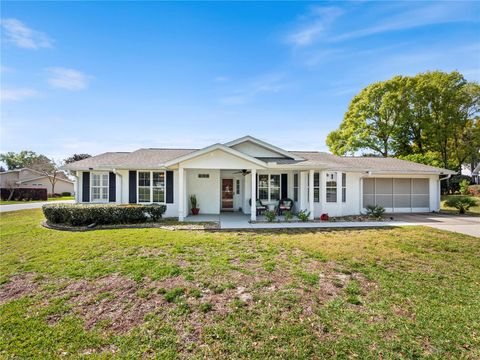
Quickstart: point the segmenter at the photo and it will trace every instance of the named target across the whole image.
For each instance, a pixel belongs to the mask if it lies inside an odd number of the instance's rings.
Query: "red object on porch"
[[[321,214],[320,219],[320,220],[324,221],[328,221],[329,219],[329,218],[328,214],[324,213],[325,214]]]

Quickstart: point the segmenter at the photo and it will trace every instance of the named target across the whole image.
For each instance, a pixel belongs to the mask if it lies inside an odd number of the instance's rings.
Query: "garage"
[[[384,207],[387,212],[429,212],[430,208],[429,203],[430,199],[429,186],[429,178],[379,178],[367,178],[363,179],[363,208],[369,205],[378,205]]]

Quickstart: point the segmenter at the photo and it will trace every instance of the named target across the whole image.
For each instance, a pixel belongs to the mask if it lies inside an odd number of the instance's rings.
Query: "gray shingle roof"
[[[299,160],[272,158],[270,159],[262,158],[263,161],[270,162],[275,162],[279,165],[284,165],[289,168],[325,168],[335,170],[385,172],[426,173],[437,174],[441,173],[448,174],[453,174],[456,172],[394,158],[368,157],[348,157],[336,156],[328,153],[322,152],[292,151],[292,153],[306,160]],[[108,152],[67,165],[63,168],[70,170],[81,170],[108,168],[140,169],[157,168],[163,167],[166,162],[193,152],[198,149],[168,149],[147,148],[129,152]]]

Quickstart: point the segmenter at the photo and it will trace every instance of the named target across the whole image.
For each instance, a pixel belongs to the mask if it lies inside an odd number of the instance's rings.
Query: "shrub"
[[[276,219],[276,215],[277,216],[275,211],[266,210],[264,214],[268,222],[272,222]]]
[[[470,182],[470,181],[466,179],[464,179],[460,181],[459,186],[459,190],[462,196],[463,195],[468,195],[469,191],[468,186],[469,188]]]
[[[382,206],[376,205],[366,205],[367,215],[372,216],[376,218],[381,218],[385,211],[385,210]]]
[[[15,188],[14,191],[13,196],[11,200],[19,201],[24,200],[42,200],[47,201],[48,197],[47,196],[47,189],[43,188]],[[6,200],[9,198],[11,190],[6,188],[0,188],[0,197],[2,200]]]
[[[480,196],[480,185],[471,185],[468,187],[469,193],[470,195],[475,196]]]
[[[62,192],[61,195],[63,197],[71,196],[71,192]]]
[[[446,206],[455,208],[459,210],[459,214],[465,214],[466,212],[470,207],[477,206],[477,202],[478,201],[473,198],[466,196],[454,196],[446,200],[445,204]]]
[[[286,211],[283,213],[285,221],[287,221],[287,222],[291,220],[293,217],[293,215],[291,211]]]
[[[166,209],[166,205],[97,205],[75,204],[49,204],[42,207],[44,215],[49,223],[58,224],[62,224],[74,226],[85,226],[93,224],[102,225],[124,224],[145,222],[150,219],[156,221],[160,219]]]
[[[296,216],[300,221],[304,222],[308,221],[310,216],[310,212],[307,212],[306,210],[302,210],[298,212]]]
[[[460,189],[460,182],[464,180],[471,182],[471,177],[466,175],[453,175],[452,177],[444,181],[441,181],[441,184],[442,194],[450,193],[451,194],[458,192]]]

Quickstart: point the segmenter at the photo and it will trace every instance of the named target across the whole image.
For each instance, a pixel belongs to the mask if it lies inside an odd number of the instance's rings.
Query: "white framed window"
[[[275,201],[280,200],[281,177],[280,174],[260,174],[258,177],[258,197],[260,200],[271,201]]]
[[[293,187],[294,197],[294,201],[298,201],[298,183],[299,179],[298,177],[298,173],[295,173],[293,179]]]
[[[209,174],[198,174],[198,178],[209,178]]]
[[[240,181],[238,178],[236,181],[236,194],[239,195],[240,193]]]
[[[326,175],[326,202],[330,203],[334,203],[337,202],[337,173],[335,172],[327,172]]]
[[[319,201],[320,203],[320,182],[319,175],[321,175],[317,172],[315,172],[314,175],[314,182],[313,180],[314,186],[314,202],[318,203]]]
[[[90,176],[90,202],[108,202],[109,196],[109,172],[92,172]]]
[[[345,203],[346,201],[346,173],[342,173],[342,202]]]
[[[137,176],[138,181],[137,188],[137,203],[165,203],[165,177],[166,179],[165,171],[138,171]]]

